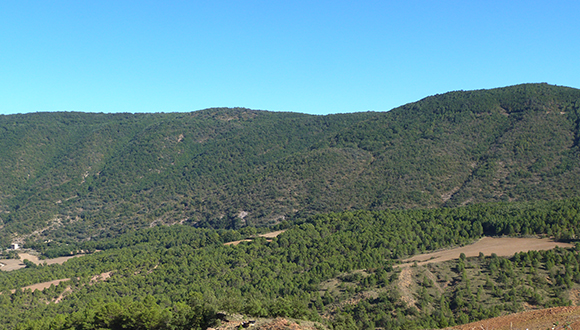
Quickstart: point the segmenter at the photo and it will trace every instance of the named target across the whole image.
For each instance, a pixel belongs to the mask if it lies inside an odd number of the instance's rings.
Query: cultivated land
[[[46,263],[47,265],[56,264],[62,264],[66,261],[72,258],[83,256],[83,254],[73,256],[59,257],[57,258],[40,260],[37,256],[27,253],[19,253],[20,259],[1,259],[0,264],[1,265],[0,270],[5,271],[10,271],[24,268],[26,267],[22,260],[28,260],[38,265]]]
[[[42,291],[48,288],[52,285],[56,286],[63,282],[69,281],[71,278],[64,278],[66,279],[61,279],[50,281],[38,283],[32,285],[26,286],[21,288],[22,291],[28,290],[34,291],[38,290]],[[101,274],[93,276],[91,279],[91,284],[95,283],[99,281],[105,281],[111,277],[112,272],[106,272]],[[10,293],[15,293],[17,289],[12,289]],[[66,290],[70,291],[70,285]]]
[[[71,279],[69,278],[65,278],[67,279],[62,279],[45,282],[39,283],[33,285],[27,286],[22,288],[23,291],[29,289],[32,291],[41,290],[41,291],[48,288],[52,285],[58,286],[61,282],[69,281]],[[15,293],[16,289],[12,289],[10,293]]]
[[[520,238],[504,237],[500,238],[484,237],[473,244],[457,248],[443,250],[431,253],[417,255],[402,261],[408,265],[415,262],[419,265],[458,259],[461,253],[464,253],[466,257],[473,257],[478,256],[480,252],[487,256],[494,253],[499,256],[510,256],[520,252],[547,250],[557,247],[567,248],[573,246],[572,244],[557,242],[548,238]]]

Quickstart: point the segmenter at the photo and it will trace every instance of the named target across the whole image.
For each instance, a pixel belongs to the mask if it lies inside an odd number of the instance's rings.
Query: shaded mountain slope
[[[202,226],[237,228],[246,225],[265,225],[314,213],[355,209],[379,209],[454,206],[480,202],[520,200],[545,200],[578,196],[580,192],[580,166],[578,150],[580,117],[580,90],[543,84],[527,84],[490,90],[452,92],[434,96],[382,113],[361,113],[321,116],[242,109],[211,109],[189,113],[135,114],[41,113],[0,117],[0,234],[3,246],[18,238],[46,238],[67,242],[117,234],[135,228],[159,224],[187,223]]]

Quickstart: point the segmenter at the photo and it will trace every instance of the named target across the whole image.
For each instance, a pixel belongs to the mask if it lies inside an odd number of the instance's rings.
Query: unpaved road
[[[498,238],[484,237],[475,243],[467,246],[424,254],[414,256],[410,258],[403,260],[407,265],[416,261],[418,265],[458,259],[462,252],[468,257],[473,257],[478,256],[481,251],[486,257],[494,253],[499,256],[511,256],[519,252],[525,252],[533,250],[549,250],[558,247],[573,247],[574,245],[566,243],[558,242],[548,238],[516,238],[508,237]]]

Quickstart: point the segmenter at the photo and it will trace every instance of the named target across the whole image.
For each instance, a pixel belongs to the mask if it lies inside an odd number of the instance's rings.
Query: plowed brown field
[[[558,242],[548,238],[522,238],[504,237],[500,238],[484,237],[475,243],[466,246],[429,253],[414,256],[403,261],[403,263],[413,263],[416,261],[418,265],[451,260],[458,259],[462,252],[468,257],[478,256],[481,251],[486,257],[494,253],[499,256],[511,256],[518,252],[525,252],[533,250],[548,250],[557,247],[573,247],[574,245],[566,243]]]
[[[2,259],[0,262],[1,265],[0,270],[5,271],[10,271],[20,269],[26,267],[22,261],[26,259],[38,265],[45,263],[49,265],[52,264],[61,264],[68,260],[72,258],[79,257],[83,256],[85,254],[80,254],[73,256],[61,257],[50,259],[40,260],[37,256],[27,253],[19,253],[20,259]]]

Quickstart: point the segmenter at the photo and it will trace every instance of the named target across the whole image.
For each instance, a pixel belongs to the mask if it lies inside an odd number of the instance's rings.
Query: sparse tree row
[[[580,223],[580,199],[547,202],[486,204],[455,208],[399,211],[356,211],[313,216],[289,226],[288,230],[270,242],[262,237],[234,246],[222,245],[227,241],[252,236],[258,231],[250,227],[239,231],[200,229],[185,226],[155,227],[91,243],[91,248],[105,251],[67,261],[64,265],[39,266],[12,272],[0,272],[0,311],[4,328],[35,329],[169,329],[202,328],[215,322],[215,312],[219,310],[257,316],[286,316],[325,322],[336,329],[385,327],[391,329],[436,327],[465,322],[521,309],[524,303],[545,307],[569,304],[568,289],[577,287],[580,280],[578,251],[559,249],[554,251],[521,253],[512,258],[484,257],[466,259],[429,266],[412,267],[413,304],[406,303],[398,284],[402,269],[394,266],[401,258],[426,251],[467,244],[484,235],[555,235],[564,240],[575,240]],[[72,279],[43,291],[10,291],[30,284],[62,278]],[[99,280],[94,276],[112,271],[108,280]],[[354,299],[360,303],[345,303]]]

